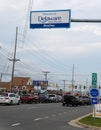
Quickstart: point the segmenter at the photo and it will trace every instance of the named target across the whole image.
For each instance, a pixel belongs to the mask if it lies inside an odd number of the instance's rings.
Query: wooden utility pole
[[[14,72],[15,66],[15,62],[20,60],[18,59],[16,59],[16,52],[17,44],[18,32],[18,27],[16,27],[16,31],[15,44],[14,50],[13,59],[8,59],[11,61],[13,61],[12,72],[11,79],[10,90],[12,93],[13,84]]]
[[[64,82],[64,93],[66,88],[65,87],[66,84],[65,83],[67,80],[62,80]]]
[[[45,81],[47,81],[47,74],[51,72],[45,71],[43,71],[45,77]]]

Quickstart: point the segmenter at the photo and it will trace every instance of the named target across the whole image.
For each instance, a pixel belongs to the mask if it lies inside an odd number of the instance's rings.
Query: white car
[[[50,101],[53,102],[57,102],[57,95],[55,94],[49,94]]]
[[[20,96],[16,94],[12,93],[4,93],[0,95],[0,104],[18,104],[19,106],[20,102]]]

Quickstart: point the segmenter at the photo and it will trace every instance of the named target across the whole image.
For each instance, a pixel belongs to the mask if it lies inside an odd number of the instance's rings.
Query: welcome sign
[[[31,11],[30,14],[30,27],[31,29],[38,28],[68,28],[70,27],[71,15],[71,10],[49,10],[45,11]]]

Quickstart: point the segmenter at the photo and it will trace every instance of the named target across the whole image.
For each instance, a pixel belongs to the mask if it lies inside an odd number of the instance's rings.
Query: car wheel
[[[20,105],[20,101],[18,101],[17,105]]]
[[[63,106],[65,106],[65,103],[62,103]]]
[[[14,104],[13,103],[12,99],[10,102],[10,105]]]

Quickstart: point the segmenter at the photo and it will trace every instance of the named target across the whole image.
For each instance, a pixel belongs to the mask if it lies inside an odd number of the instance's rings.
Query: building
[[[34,87],[32,85],[32,79],[29,77],[13,77],[13,85],[11,89],[11,81],[9,82],[0,82],[0,88],[3,89],[8,90],[6,91],[11,91],[12,88],[12,91],[22,91],[27,90],[25,91],[30,91],[34,90]]]

